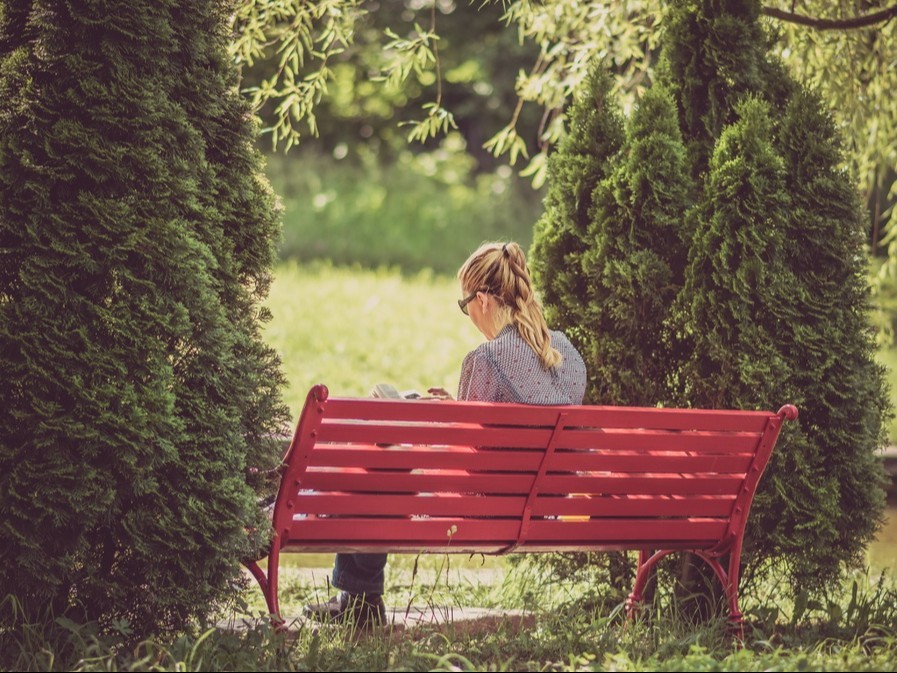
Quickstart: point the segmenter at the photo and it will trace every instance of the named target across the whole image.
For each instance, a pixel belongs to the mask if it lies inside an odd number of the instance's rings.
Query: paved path
[[[523,628],[531,629],[535,624],[535,615],[527,614],[519,610],[506,610],[472,607],[442,606],[410,606],[403,608],[387,608],[387,620],[385,624],[372,632],[380,631],[401,632],[427,629],[450,630],[456,635],[489,632],[494,632],[501,628],[517,631]],[[298,615],[285,614],[288,631],[295,632],[308,628],[320,628],[322,624]],[[219,623],[218,628],[233,630],[240,630],[253,627],[253,623],[243,620],[227,620]]]
[[[507,610],[477,607],[463,607],[455,605],[428,605],[425,597],[419,599],[420,604],[401,604],[401,598],[396,598],[397,604],[391,604],[387,595],[387,626],[401,630],[426,626],[452,626],[456,629],[470,630],[493,629],[502,624],[518,627],[534,623],[534,616],[525,614],[522,610]],[[329,583],[331,568],[281,567],[282,582],[285,574],[290,576],[291,581],[299,580],[299,584],[314,587],[317,595],[314,600],[326,600],[336,591],[331,589]],[[460,567],[451,572],[454,581],[495,583],[497,575],[503,574],[504,570],[493,568],[476,569]],[[282,613],[290,629],[299,629],[318,624],[302,616],[302,604],[296,601],[290,601],[285,604],[281,598]],[[432,570],[421,569],[416,580],[422,585],[445,579],[443,572],[438,579]],[[232,620],[218,624],[223,628],[238,629],[247,627],[247,622],[237,623]],[[257,590],[254,580],[250,580],[253,589]]]

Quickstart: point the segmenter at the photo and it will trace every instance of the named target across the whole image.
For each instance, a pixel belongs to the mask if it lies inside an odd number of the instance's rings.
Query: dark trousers
[[[384,593],[385,567],[387,560],[387,554],[359,553],[337,553],[332,576],[332,583],[334,587],[353,594],[380,594]]]

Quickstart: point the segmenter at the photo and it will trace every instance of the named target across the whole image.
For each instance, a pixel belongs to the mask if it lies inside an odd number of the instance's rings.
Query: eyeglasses
[[[476,296],[478,292],[476,291],[463,299],[459,299],[458,302],[459,307],[463,314],[469,315],[467,306]]]

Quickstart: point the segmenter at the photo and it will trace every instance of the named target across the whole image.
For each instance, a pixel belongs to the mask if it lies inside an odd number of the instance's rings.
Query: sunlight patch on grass
[[[278,267],[267,304],[274,316],[265,328],[265,339],[280,355],[288,384],[284,397],[296,419],[310,387],[318,382],[327,385],[332,396],[366,396],[376,383],[391,383],[401,391],[413,389],[425,394],[428,387],[443,387],[455,394],[464,355],[483,341],[483,337],[457,307],[460,291],[457,279],[422,272],[408,278],[391,269],[371,270],[339,268],[323,264],[304,266],[287,263]]]

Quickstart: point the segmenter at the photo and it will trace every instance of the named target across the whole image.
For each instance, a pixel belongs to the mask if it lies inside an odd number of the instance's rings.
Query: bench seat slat
[[[603,519],[580,521],[532,520],[526,540],[536,543],[543,541],[563,541],[580,542],[589,539],[602,540],[612,542],[652,540],[662,541],[669,540],[688,541],[697,545],[701,543],[711,545],[721,540],[727,530],[727,522],[726,518],[716,519],[689,518],[664,520],[652,519],[645,520],[611,519]]]
[[[568,413],[568,426],[578,425],[625,428],[659,428],[682,430],[705,430],[761,432],[769,419],[769,413],[762,411],[698,410],[690,409],[647,409],[632,407],[602,407],[574,408],[543,406],[528,407],[525,420],[528,425],[553,427],[559,412]],[[327,402],[328,407],[327,416],[334,419],[372,419],[392,421],[455,422],[505,424],[512,426],[522,425],[520,411],[516,405],[495,403],[470,403],[460,404],[438,401],[407,401],[347,398],[330,398]]]
[[[552,428],[504,427],[487,427],[464,425],[443,425],[434,423],[398,425],[381,422],[360,423],[327,421],[322,424],[318,436],[318,441],[323,443],[406,444],[457,445],[484,447],[544,448],[552,434]],[[753,432],[729,432],[691,431],[687,432],[647,429],[623,431],[612,429],[594,430],[563,430],[556,437],[557,449],[642,450],[677,450],[719,452],[752,452],[757,444],[761,435]]]
[[[297,495],[294,499],[295,505],[294,512],[310,515],[343,515],[390,516],[415,515],[442,516],[478,516],[485,512],[498,517],[520,517],[526,500],[524,496],[485,496],[431,493],[427,494],[401,495],[372,494],[362,502],[346,493],[314,493]],[[685,498],[675,498],[664,496],[609,496],[605,497],[538,497],[533,505],[532,515],[536,517],[548,516],[643,517],[673,517],[678,516],[725,517],[730,515],[735,497],[696,496]]]
[[[540,493],[545,494],[555,493],[618,494],[699,495],[718,495],[735,494],[743,482],[743,476],[735,475],[718,475],[646,473],[639,474],[615,473],[610,475],[593,476],[592,474],[562,475],[546,474],[540,484]]]
[[[712,496],[700,495],[684,497],[673,497],[661,495],[632,496],[628,495],[615,495],[613,496],[591,497],[578,496],[566,497],[538,497],[533,505],[532,516],[562,516],[573,517],[586,515],[596,517],[657,517],[729,517],[735,500],[734,496]]]
[[[302,479],[301,488],[305,490],[384,493],[407,492],[445,492],[527,494],[533,482],[533,475],[513,473],[482,473],[470,474],[440,473],[411,474],[400,472],[320,472],[309,469]],[[736,475],[684,476],[672,474],[667,476],[618,474],[606,476],[545,474],[541,482],[540,492],[544,494],[561,493],[618,494],[711,495],[734,494],[744,480]]]
[[[542,462],[543,450],[477,450],[470,447],[433,447],[429,446],[381,447],[370,445],[340,445],[319,445],[310,458],[309,467],[405,468],[409,465],[425,469],[509,470],[534,473]],[[686,455],[676,452],[651,453],[631,452],[586,452],[582,451],[570,452],[558,451],[550,459],[546,469],[550,471],[583,471],[644,472],[647,467],[656,472],[687,472],[744,473],[750,465],[754,454]]]
[[[305,538],[321,543],[369,543],[401,541],[423,544],[436,549],[471,542],[511,543],[516,540],[520,523],[513,519],[494,518],[478,520],[451,517],[435,518],[415,519],[402,518],[390,519],[338,518],[299,519],[292,522],[289,529],[290,544],[299,544]],[[594,539],[613,544],[630,541],[665,540],[711,545],[720,540],[726,531],[726,519],[693,519],[647,520],[602,519],[585,522],[553,520],[533,520],[526,540],[535,543],[551,541],[567,541],[582,544],[584,540]]]
[[[496,516],[520,517],[526,500],[525,496],[486,496],[429,493],[425,494],[399,495],[393,494],[372,494],[361,503],[349,493],[314,493],[298,495],[295,499],[295,512],[309,514],[388,516],[419,515],[442,516],[474,516],[481,515],[485,509]]]
[[[535,448],[544,448],[552,433],[552,428],[504,427],[484,427],[473,424],[410,423],[403,425],[381,421],[360,423],[351,421],[324,421],[319,430],[318,441],[324,443],[329,442],[364,443],[449,445]]]
[[[739,453],[754,452],[761,436],[756,433],[741,432],[675,431],[641,429],[624,431],[614,429],[598,431],[564,431],[558,442],[558,449],[590,449],[616,451],[632,450],[645,452],[656,451],[678,451],[718,453]]]
[[[478,452],[470,447],[443,447],[421,446],[385,447],[366,445],[319,445],[310,457],[309,467],[405,468],[410,465],[422,469],[469,469],[475,467],[482,469],[502,469],[511,464],[519,465],[522,471],[536,471],[541,460],[542,451],[507,451],[510,455],[504,456],[494,452],[488,455],[484,452]]]
[[[621,452],[564,452],[554,454],[548,464],[548,471],[579,471],[644,472],[648,470],[657,473],[671,472],[734,473],[743,475],[749,468],[754,454],[688,455],[673,453],[658,455],[651,453]]]
[[[369,492],[450,492],[473,493],[487,492],[526,495],[533,483],[534,474],[456,474],[446,471],[436,474],[429,473],[419,474],[397,472],[364,472],[360,473],[336,472],[319,472],[310,469],[303,477],[301,488],[322,491]]]
[[[423,544],[397,540],[393,541],[352,543],[328,541],[320,542],[310,540],[300,544],[290,543],[282,548],[282,552],[315,553],[337,552],[348,553],[354,552],[365,553],[410,554],[425,553],[502,555],[507,549],[507,544],[497,544],[493,541],[486,541],[457,543],[448,547],[427,546]],[[661,548],[671,550],[711,549],[717,541],[700,542],[671,540],[659,542],[652,540],[590,543],[582,540],[566,540],[568,541],[529,542],[517,551],[553,553],[557,552],[620,551],[637,551],[641,549],[651,551]]]

